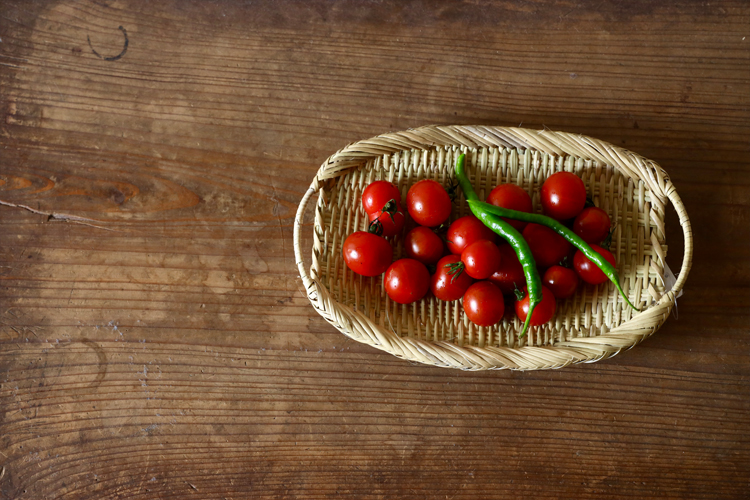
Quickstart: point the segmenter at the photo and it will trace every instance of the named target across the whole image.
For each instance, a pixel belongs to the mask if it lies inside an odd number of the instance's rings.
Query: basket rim
[[[397,132],[386,133],[352,143],[333,154],[324,161],[299,204],[294,225],[294,252],[297,265],[310,302],[320,315],[345,335],[401,358],[430,365],[468,370],[502,369],[525,370],[560,368],[574,363],[593,362],[613,356],[625,349],[633,347],[657,331],[669,316],[677,295],[684,286],[692,264],[693,244],[690,222],[683,204],[667,173],[657,163],[631,151],[585,135],[557,131],[482,125],[429,125]],[[318,280],[310,277],[305,266],[300,245],[300,232],[306,207],[313,194],[319,192],[324,181],[343,175],[374,157],[406,150],[427,150],[441,147],[455,147],[473,149],[488,147],[518,148],[538,151],[557,156],[570,155],[597,162],[616,168],[625,176],[645,183],[648,189],[666,205],[667,199],[675,207],[684,236],[684,253],[682,265],[676,282],[658,301],[604,335],[577,338],[544,346],[500,347],[459,346],[446,341],[434,342],[400,336],[382,328],[361,313],[336,301]]]

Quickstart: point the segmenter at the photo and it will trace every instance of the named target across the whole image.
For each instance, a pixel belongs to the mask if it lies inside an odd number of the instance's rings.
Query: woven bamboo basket
[[[348,337],[408,360],[431,365],[469,370],[502,369],[527,370],[558,368],[575,363],[599,361],[631,347],[653,334],[667,319],[688,276],[692,258],[692,237],[689,219],[672,182],[659,165],[632,152],[590,137],[561,132],[484,126],[430,126],[382,135],[349,145],[326,159],[300,203],[294,226],[294,247],[297,264],[308,298],[320,315]],[[368,220],[361,206],[362,190],[372,181],[383,179],[396,183],[404,198],[411,184],[428,177],[448,186],[458,154],[467,154],[467,173],[482,200],[496,184],[512,182],[530,192],[535,211],[540,212],[539,190],[545,179],[556,171],[572,171],[582,178],[596,205],[605,210],[616,225],[612,245],[623,289],[640,313],[629,308],[611,283],[581,287],[574,297],[558,302],[555,318],[543,326],[530,328],[527,336],[520,338],[521,321],[507,318],[494,327],[477,327],[466,318],[460,301],[444,302],[430,296],[411,305],[398,305],[386,296],[381,277],[367,278],[352,273],[343,262],[342,243],[354,231],[366,229]],[[666,247],[664,222],[665,208],[670,201],[676,210],[684,233],[684,256],[681,271],[669,290],[665,284]],[[306,268],[300,246],[300,234],[306,207],[316,193],[311,267]],[[461,194],[454,204],[451,220],[470,213]],[[402,246],[399,236],[393,240],[394,260],[401,256]]]

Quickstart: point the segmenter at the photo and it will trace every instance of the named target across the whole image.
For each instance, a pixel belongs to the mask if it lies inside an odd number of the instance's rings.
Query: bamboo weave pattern
[[[616,354],[622,349],[632,347],[655,332],[667,318],[686,279],[692,257],[692,237],[686,212],[666,173],[657,164],[638,155],[596,139],[566,133],[515,128],[458,126],[440,127],[432,126],[379,136],[350,145],[325,160],[300,204],[294,228],[294,247],[300,274],[312,305],[329,322],[347,336],[409,360],[432,365],[472,370],[509,368],[520,370],[558,368],[573,363],[596,361]],[[628,308],[611,283],[581,287],[574,297],[558,302],[557,313],[549,324],[530,328],[528,336],[519,339],[520,321],[507,315],[501,324],[488,328],[477,327],[465,318],[460,301],[447,303],[430,296],[409,306],[392,303],[383,290],[382,277],[366,278],[352,273],[343,262],[341,247],[348,234],[366,228],[368,220],[361,206],[361,191],[371,182],[382,178],[398,185],[404,199],[409,187],[420,179],[431,178],[446,186],[451,183],[455,160],[460,153],[467,153],[467,172],[481,199],[496,185],[510,181],[530,192],[536,213],[540,211],[539,191],[546,177],[564,169],[580,175],[596,205],[605,210],[616,225],[612,246],[624,291],[642,312],[635,312]],[[671,290],[664,291],[664,261],[667,249],[664,239],[664,211],[669,200],[677,210],[685,236],[685,255],[680,275]],[[313,194],[319,194],[315,209],[312,266],[306,271],[299,242],[299,233],[305,209]],[[451,220],[470,213],[461,195],[454,204]],[[394,259],[401,257],[401,236],[393,239]]]

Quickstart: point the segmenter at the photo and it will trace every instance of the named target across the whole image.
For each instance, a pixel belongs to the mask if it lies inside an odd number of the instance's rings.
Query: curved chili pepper
[[[558,221],[549,217],[539,214],[535,214],[517,211],[500,207],[479,201],[478,198],[466,199],[473,213],[475,208],[480,211],[484,211],[499,217],[504,217],[516,220],[540,224],[548,227],[552,229],[581,251],[590,261],[594,262],[615,285],[621,295],[629,306],[638,312],[638,309],[632,304],[624,293],[621,287],[616,269],[606,259],[596,252],[581,238],[571,230]]]
[[[494,232],[507,241],[515,251],[522,266],[526,280],[529,297],[529,310],[522,330],[519,337],[523,337],[529,325],[534,309],[542,300],[542,285],[533,256],[527,242],[519,232],[504,220],[485,209],[480,204],[478,197],[465,173],[465,155],[461,154],[457,160],[455,171],[457,180],[463,191],[472,213]]]

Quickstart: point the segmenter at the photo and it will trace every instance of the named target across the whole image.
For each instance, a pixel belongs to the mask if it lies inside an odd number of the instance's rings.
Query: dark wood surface
[[[100,498],[536,498],[749,498],[750,490],[750,7],[746,1],[582,1],[366,2],[302,1],[211,2],[81,1],[35,2],[12,0],[0,5],[0,499]],[[303,293],[292,252],[292,222],[297,204],[323,159],[347,143],[381,133],[434,123],[512,125],[580,132],[629,148],[659,162],[670,174],[689,212],[695,235],[695,259],[678,311],[654,337],[610,360],[556,371],[466,373],[411,364],[348,340],[316,315]],[[682,237],[673,211],[668,214],[669,261],[676,271],[682,259]]]

